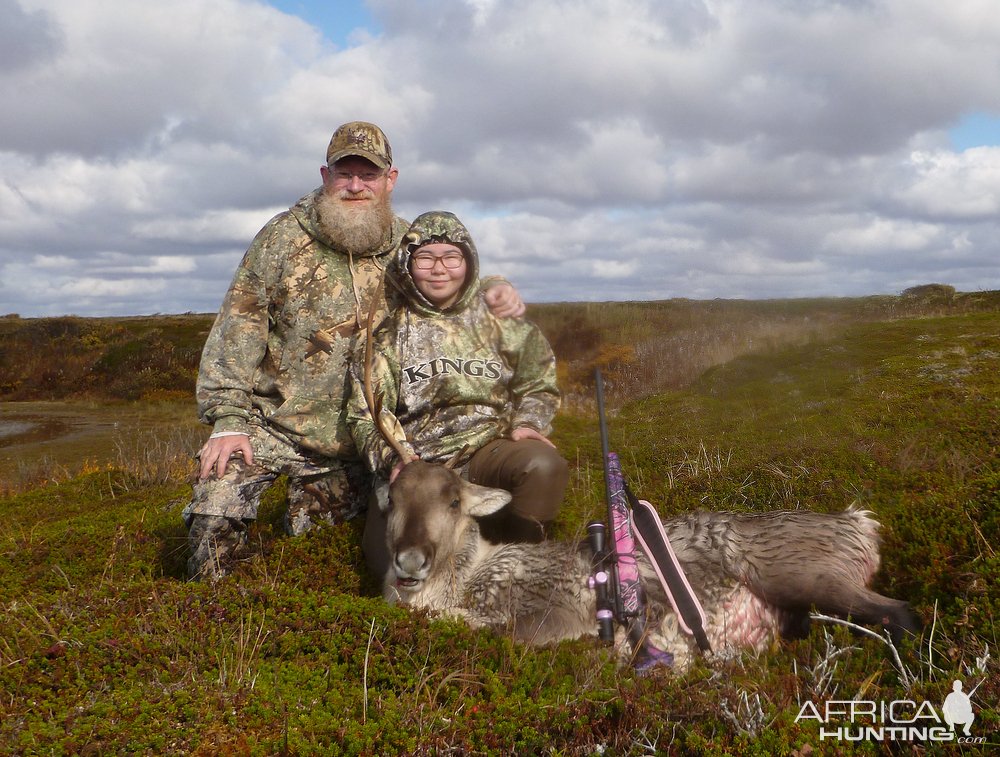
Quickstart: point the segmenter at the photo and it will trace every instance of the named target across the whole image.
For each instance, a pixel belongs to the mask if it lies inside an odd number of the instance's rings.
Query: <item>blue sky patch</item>
[[[362,0],[268,0],[268,4],[290,15],[296,16],[321,30],[326,38],[339,47],[350,47],[349,38],[352,32],[359,28],[365,28],[373,34],[377,34],[379,30],[366,6]]]
[[[953,148],[957,151],[983,146],[1000,146],[1000,116],[983,113],[972,113],[963,116],[958,125],[949,131],[949,135]]]

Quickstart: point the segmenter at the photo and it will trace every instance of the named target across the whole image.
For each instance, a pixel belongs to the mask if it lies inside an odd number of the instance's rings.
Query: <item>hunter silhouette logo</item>
[[[972,708],[970,696],[963,692],[963,682],[956,679],[953,683],[953,691],[946,697],[942,707],[942,714],[945,721],[954,731],[957,726],[964,726],[962,731],[965,736],[970,736],[970,729],[975,717]]]

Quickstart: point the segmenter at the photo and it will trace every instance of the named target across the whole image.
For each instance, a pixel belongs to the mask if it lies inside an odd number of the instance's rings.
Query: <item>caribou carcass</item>
[[[807,632],[810,608],[861,623],[883,625],[897,639],[907,632],[918,632],[921,624],[906,603],[874,592],[867,587],[879,564],[877,522],[865,511],[851,508],[831,515],[799,510],[752,514],[701,511],[665,520],[664,527],[673,548],[705,610],[707,635],[716,654],[727,655],[742,649],[762,650],[778,635],[799,636]],[[385,580],[384,595],[388,601],[464,618],[470,625],[503,631],[526,643],[541,644],[596,635],[596,598],[587,582],[593,570],[588,545],[553,540],[536,544],[493,544],[481,539],[476,519],[497,511],[509,501],[509,493],[469,483],[447,467],[416,460],[407,464],[391,486],[386,537],[392,564]],[[640,569],[647,595],[647,626],[652,644],[674,654],[677,665],[685,665],[697,652],[691,638],[683,633],[649,562],[640,554]]]

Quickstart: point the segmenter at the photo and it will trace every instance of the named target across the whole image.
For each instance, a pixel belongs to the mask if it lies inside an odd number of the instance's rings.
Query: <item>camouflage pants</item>
[[[248,467],[239,456],[231,458],[224,477],[201,480],[195,484],[191,503],[183,510],[182,515],[189,530],[188,537],[190,551],[188,577],[217,580],[229,572],[246,542],[247,527],[257,516],[261,496],[281,474],[288,475],[288,505],[284,517],[284,529],[290,535],[299,535],[309,530],[316,522],[339,523],[354,517],[365,510],[371,487],[371,476],[360,461],[318,460],[305,457],[286,444],[265,438],[259,433],[252,437],[256,462]]]
[[[481,534],[488,540],[496,543],[511,542],[537,542],[543,539],[548,525],[555,517],[562,503],[569,478],[568,462],[554,448],[538,440],[513,441],[504,437],[487,443],[473,455],[465,469],[466,478],[473,483],[508,490],[512,495],[511,502],[498,513],[479,519]]]

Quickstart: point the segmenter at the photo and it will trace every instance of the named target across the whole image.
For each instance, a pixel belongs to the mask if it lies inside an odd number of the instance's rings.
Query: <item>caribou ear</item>
[[[462,497],[469,515],[479,517],[489,515],[498,511],[511,501],[512,494],[505,490],[486,487],[462,480]]]

